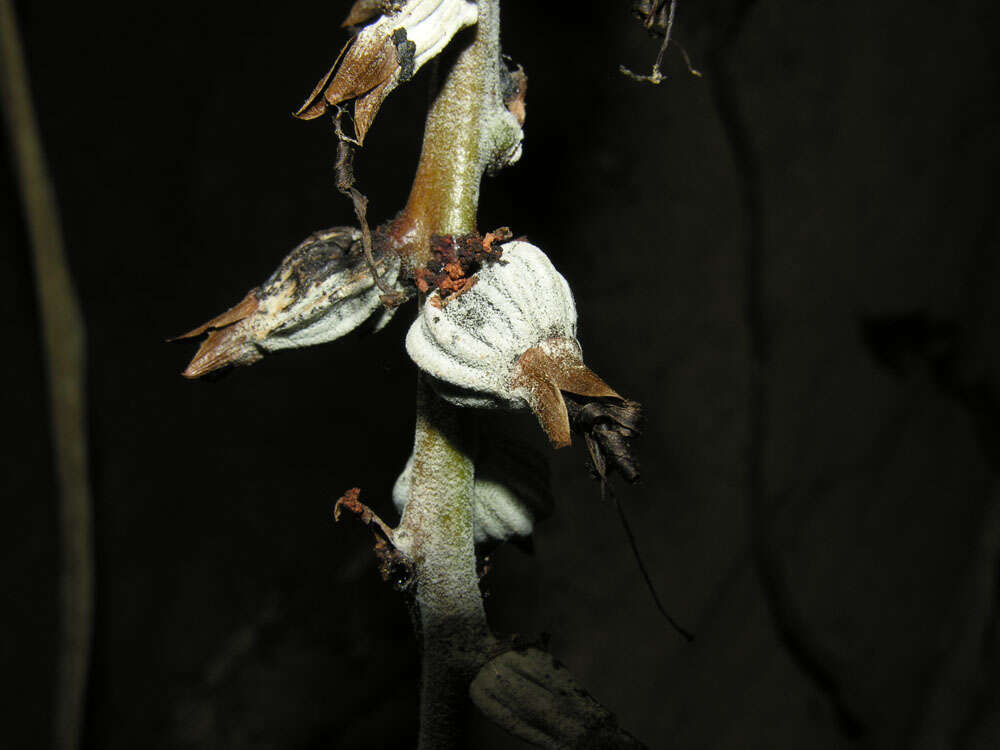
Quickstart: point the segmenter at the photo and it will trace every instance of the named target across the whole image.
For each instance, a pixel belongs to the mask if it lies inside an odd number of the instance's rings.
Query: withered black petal
[[[632,451],[631,441],[640,435],[643,419],[641,407],[637,402],[607,398],[587,398],[568,393],[563,393],[573,431],[585,437],[593,460],[595,470],[600,478],[605,479],[609,473],[616,471],[629,483],[635,483],[640,477],[640,469]]]

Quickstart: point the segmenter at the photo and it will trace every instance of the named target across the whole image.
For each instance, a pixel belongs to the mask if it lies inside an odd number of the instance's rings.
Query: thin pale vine
[[[86,357],[85,326],[68,268],[54,185],[48,171],[30,93],[28,74],[11,0],[0,0],[0,91],[9,139],[18,176],[24,213],[31,244],[47,378],[49,406],[59,495],[58,502],[59,538],[61,557],[59,572],[59,643],[53,721],[54,745],[58,750],[74,750],[81,742],[90,654],[93,612],[93,565],[91,503],[88,472],[85,379]]]

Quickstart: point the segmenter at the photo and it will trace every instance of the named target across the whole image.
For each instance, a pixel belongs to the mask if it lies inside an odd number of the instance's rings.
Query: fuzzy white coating
[[[411,19],[406,26],[408,40],[413,41],[416,47],[414,71],[418,70],[426,62],[440,53],[458,30],[476,23],[478,19],[478,11],[475,4],[461,0],[444,0],[428,15],[418,21]]]
[[[406,30],[408,40],[415,44],[414,61],[414,74],[428,61],[440,53],[458,31],[477,22],[479,13],[476,4],[467,0],[410,0],[397,13],[385,15],[376,22],[365,27],[358,34],[357,44],[373,44],[400,29]]]
[[[436,292],[429,296],[406,337],[407,352],[416,364],[433,378],[437,391],[450,402],[464,406],[522,408],[527,406],[525,389],[512,385],[514,364],[525,351],[551,338],[576,340],[576,309],[568,283],[539,248],[522,240],[504,244],[501,259],[488,265],[475,274],[476,284],[439,308],[435,303]]]
[[[516,536],[525,537],[531,534],[537,518],[547,516],[551,510],[552,500],[546,464],[524,454],[523,446],[512,449],[509,444],[501,442],[483,461],[477,460],[473,491],[473,534],[475,543],[480,544],[489,540],[504,541]],[[392,495],[397,510],[402,514],[410,498],[414,457],[412,453],[406,465],[394,484]]]
[[[269,318],[270,328],[259,337],[258,344],[264,351],[273,352],[282,350],[303,348],[333,341],[349,333],[363,323],[381,307],[381,292],[368,271],[359,274],[355,268],[346,268],[343,272],[331,274],[290,305],[274,312]],[[390,285],[394,285],[399,273],[400,264],[398,258],[391,254],[386,254],[377,265],[384,281]],[[261,302],[262,310],[271,305],[277,306],[283,303],[281,292],[273,295],[265,295]],[[271,327],[278,321],[277,327]]]

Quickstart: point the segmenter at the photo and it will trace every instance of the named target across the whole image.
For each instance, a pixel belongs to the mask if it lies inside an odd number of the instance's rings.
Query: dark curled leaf
[[[595,470],[600,478],[606,479],[608,473],[616,471],[629,483],[635,483],[640,477],[639,466],[632,452],[631,441],[640,435],[643,421],[641,407],[637,402],[608,398],[588,398],[565,392],[564,396],[572,430],[586,439]]]

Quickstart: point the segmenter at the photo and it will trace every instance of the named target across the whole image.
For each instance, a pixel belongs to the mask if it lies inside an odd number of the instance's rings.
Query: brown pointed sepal
[[[234,325],[249,317],[258,310],[259,303],[256,290],[252,290],[237,305],[194,329],[169,340],[174,341],[197,337],[207,332],[208,335],[183,373],[184,377],[195,379],[216,370],[235,365],[249,365],[261,359],[263,355],[255,345],[246,339],[241,327]]]
[[[255,290],[251,290],[241,302],[196,328],[178,336],[168,339],[169,342],[198,337],[209,330],[224,328],[247,318],[257,310],[259,303]]]
[[[263,354],[253,342],[247,340],[242,329],[230,327],[226,328],[211,330],[182,374],[185,378],[194,379],[229,366],[245,366],[253,364],[263,358]]]
[[[571,444],[570,421],[563,392],[591,398],[602,398],[624,400],[599,377],[583,364],[579,346],[574,340],[559,338],[550,338],[524,352],[515,365],[514,384],[527,390],[527,400],[554,448],[562,448]]]
[[[345,19],[341,25],[344,29],[363,25],[375,19],[380,16],[385,12],[387,4],[384,0],[356,0]]]
[[[391,89],[391,82],[400,66],[397,56],[397,49],[392,36],[386,33],[362,34],[350,41],[329,71],[319,82],[294,116],[300,119],[309,120],[320,117],[329,106],[335,106],[352,98],[364,97],[375,89],[381,88],[382,92],[368,102],[368,110],[363,113],[369,125],[382,101]]]

